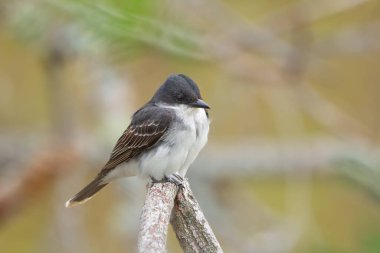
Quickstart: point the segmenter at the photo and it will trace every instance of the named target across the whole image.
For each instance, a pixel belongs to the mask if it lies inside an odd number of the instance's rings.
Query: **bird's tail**
[[[92,198],[92,196],[108,184],[108,183],[103,181],[103,179],[104,175],[98,175],[95,179],[86,186],[66,202],[65,205],[67,208],[70,207],[81,204]]]

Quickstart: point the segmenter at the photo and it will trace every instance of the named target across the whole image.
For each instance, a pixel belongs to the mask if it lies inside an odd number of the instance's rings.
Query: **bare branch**
[[[167,252],[165,247],[169,222],[174,203],[174,199],[178,189],[175,184],[168,182],[166,183],[159,183],[149,184],[147,188],[147,193],[140,220],[140,224],[138,240],[138,252],[143,253],[152,252],[156,253]]]
[[[178,191],[171,219],[171,223],[182,248],[184,252],[207,252],[211,253],[218,252],[223,252],[221,247],[198,204],[188,184],[187,180],[184,180],[184,186]]]
[[[310,137],[304,140],[290,141],[286,140],[280,141],[268,139],[239,140],[225,144],[221,142],[214,146],[209,145],[207,149],[201,154],[195,162],[191,175],[195,177],[208,178],[214,180],[235,177],[251,177],[258,174],[270,174],[290,172],[298,173],[304,170],[309,170],[328,173],[333,172],[334,164],[338,162],[344,162],[350,157],[371,163],[378,164],[380,163],[372,158],[379,157],[378,147],[369,145],[369,143],[362,139],[344,140],[339,140],[318,136],[314,138]]]
[[[148,189],[140,220],[140,225],[138,241],[138,252],[142,253],[151,252],[166,252],[166,242],[169,220],[170,220],[181,246],[185,252],[223,252],[211,228],[205,218],[197,202],[194,197],[186,179],[184,179],[184,183],[179,192],[176,185],[170,182],[149,184],[147,188]]]

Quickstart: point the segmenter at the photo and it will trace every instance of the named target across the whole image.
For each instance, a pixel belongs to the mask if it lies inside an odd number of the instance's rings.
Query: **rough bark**
[[[181,246],[184,252],[206,252],[210,253],[219,252],[223,252],[221,247],[198,204],[188,184],[187,180],[184,180],[184,187],[181,187],[178,192],[175,200],[174,207],[171,218],[171,223]]]
[[[169,222],[174,203],[174,199],[178,189],[175,184],[168,182],[166,183],[159,183],[149,184],[147,188],[147,193],[140,220],[140,224],[138,242],[138,252],[141,253],[150,253],[148,252],[157,253],[166,252],[166,243],[168,227]]]

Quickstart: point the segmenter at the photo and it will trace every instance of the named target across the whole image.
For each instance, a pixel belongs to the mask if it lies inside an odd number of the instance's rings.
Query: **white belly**
[[[162,145],[157,149],[144,155],[140,161],[138,170],[140,175],[144,177],[153,177],[158,180],[162,179],[165,176],[178,172],[180,175],[185,176],[187,170],[198,154],[207,142],[209,127],[209,121],[204,110],[202,109],[186,108],[175,109],[177,115],[184,124],[175,128],[168,130],[171,131],[176,131],[176,135],[173,135],[169,132],[167,136],[173,136],[173,138],[167,140],[169,145]]]

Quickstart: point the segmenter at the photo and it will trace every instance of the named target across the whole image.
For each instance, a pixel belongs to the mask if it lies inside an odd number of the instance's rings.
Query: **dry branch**
[[[166,241],[169,222],[174,203],[174,199],[178,189],[175,184],[168,182],[166,183],[159,183],[149,184],[147,188],[147,193],[140,220],[140,224],[138,242],[138,252],[143,253],[153,252],[156,253],[166,252]]]
[[[157,253],[166,252],[166,242],[169,220],[171,223],[184,252],[223,252],[211,228],[205,218],[197,202],[194,197],[186,179],[184,179],[184,185],[180,189],[174,184],[169,182],[165,183],[159,183],[149,184],[147,188],[147,193],[140,220],[140,225],[138,241],[138,252],[142,253],[153,252]]]
[[[220,245],[202,212],[188,184],[187,179],[184,182],[184,187],[181,187],[177,194],[175,201],[175,205],[172,214],[171,223],[182,248],[184,252],[208,252],[210,253],[223,252]]]

